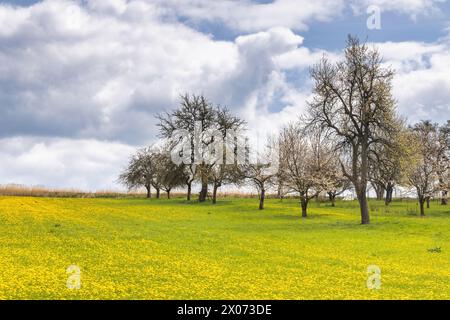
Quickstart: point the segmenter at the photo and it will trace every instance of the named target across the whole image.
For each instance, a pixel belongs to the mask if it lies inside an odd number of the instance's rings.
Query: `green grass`
[[[370,205],[372,225],[361,226],[357,202],[339,202],[334,209],[327,204],[311,203],[308,219],[301,219],[298,202],[294,200],[267,200],[265,211],[257,211],[258,199],[228,199],[219,201],[218,205],[187,203],[183,199],[165,200],[123,199],[63,199],[2,197],[0,201],[0,299],[292,299],[450,299],[450,208],[433,202],[426,218],[419,218],[415,202],[394,202],[387,210],[382,203],[372,201]],[[382,286],[380,290],[369,290],[366,285],[368,265],[380,266],[382,274]],[[75,264],[81,268],[81,290],[69,290],[66,286],[68,266]]]

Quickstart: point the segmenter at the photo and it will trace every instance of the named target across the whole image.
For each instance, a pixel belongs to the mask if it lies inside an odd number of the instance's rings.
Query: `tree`
[[[384,145],[389,144],[390,139],[398,130],[398,122],[395,112],[395,104],[391,92],[391,83],[394,72],[381,66],[382,61],[378,50],[369,48],[367,44],[363,44],[356,38],[349,35],[344,61],[333,64],[326,57],[311,69],[311,75],[314,82],[314,98],[309,104],[310,125],[324,129],[329,137],[336,141],[344,156],[340,160],[344,176],[351,181],[356,192],[360,207],[362,224],[370,224],[370,219],[367,198],[367,187],[369,179],[369,154],[376,151],[375,146],[379,144]],[[351,169],[347,170],[347,164]]]
[[[302,217],[307,218],[307,208],[309,200],[313,198],[316,195],[313,190],[314,186],[314,176],[313,176],[311,151],[308,147],[307,143],[304,138],[302,130],[297,126],[292,124],[282,129],[280,137],[280,163],[282,163],[282,167],[285,172],[284,176],[286,185],[289,189],[298,193],[300,197],[300,201],[302,210]]]
[[[222,141],[222,154],[220,161],[215,161],[210,172],[210,179],[213,185],[212,203],[215,204],[217,201],[217,192],[220,187],[227,183],[237,182],[236,179],[237,162],[239,148],[244,147],[239,145],[241,142],[238,136],[244,128],[245,122],[237,117],[233,116],[227,108],[217,108],[216,112],[217,120],[217,127],[221,135]],[[233,160],[231,164],[229,159]]]
[[[287,195],[292,192],[288,184],[289,176],[289,171],[287,167],[288,164],[286,160],[283,156],[283,152],[285,152],[287,144],[283,141],[283,134],[286,128],[282,128],[278,136],[278,144],[279,156],[278,171],[275,177],[277,192],[277,198],[281,200]]]
[[[169,150],[165,150],[155,155],[155,170],[159,179],[159,183],[161,187],[161,189],[165,191],[169,200],[170,198],[170,193],[173,188],[183,185],[185,179],[184,174],[184,169],[182,165],[178,165],[173,162],[170,155]]]
[[[283,128],[280,134],[280,168],[283,172],[283,180],[288,189],[299,194],[303,218],[307,218],[307,209],[309,201],[318,195],[322,191],[330,190],[331,176],[331,172],[330,167],[333,157],[331,150],[322,136],[320,132],[307,133],[301,123],[294,123]]]
[[[202,161],[198,162],[200,157],[199,151],[210,143],[210,141],[203,141],[198,135],[202,134],[199,132],[197,136],[197,130],[201,131],[211,129],[215,123],[215,111],[213,107],[204,96],[190,95],[186,94],[180,97],[180,107],[172,112],[157,115],[159,122],[160,133],[163,138],[172,139],[176,130],[184,130],[190,135],[188,143],[190,147],[189,154],[183,154],[190,160],[184,167],[188,173],[188,178],[185,182],[188,188],[187,200],[191,200],[191,189],[193,180],[196,175],[200,175],[202,189],[200,193],[199,202],[205,202],[207,194],[208,183],[205,165]],[[177,140],[173,140],[171,148],[176,148],[181,143],[185,143],[185,141]]]
[[[337,153],[330,161],[329,170],[327,174],[329,178],[328,187],[326,191],[330,202],[332,207],[335,207],[336,198],[352,188],[352,182],[348,178],[343,175],[340,163],[338,157]]]
[[[136,154],[132,155],[126,168],[119,176],[119,181],[123,184],[130,190],[135,189],[141,187],[145,187],[147,192],[147,198],[151,198],[151,189],[155,172],[154,155],[154,151],[151,146],[147,148],[144,148],[137,151]]]
[[[377,201],[378,200],[383,200],[386,192],[386,187],[383,181],[378,179],[383,176],[377,176],[378,172],[375,170],[369,170],[370,180],[371,185],[375,192]]]
[[[242,167],[242,177],[250,182],[250,184],[254,186],[258,192],[259,198],[259,209],[262,210],[264,209],[264,204],[267,190],[272,186],[275,180],[275,174],[273,173],[267,172],[269,165],[263,164],[247,164]]]
[[[211,170],[210,179],[213,186],[212,203],[215,204],[217,203],[217,195],[218,189],[224,185],[224,184],[229,183],[235,182],[236,175],[234,171],[235,171],[237,166],[223,163],[221,163],[213,166]]]
[[[392,137],[389,144],[379,144],[374,147],[374,152],[369,153],[369,178],[377,196],[377,200],[381,200],[385,199],[385,204],[388,205],[392,202],[394,189],[397,184],[403,180],[403,175],[410,160],[412,151],[407,141],[406,131],[401,123],[400,125],[399,131],[397,135]]]
[[[188,188],[187,200],[191,200],[191,188],[195,178],[199,178],[201,185],[201,189],[199,197],[200,202],[206,201],[208,190],[208,184],[211,178],[211,171],[215,164],[215,161],[205,161],[205,155],[210,151],[210,147],[216,142],[217,136],[210,132],[219,132],[223,135],[229,129],[242,126],[244,122],[238,118],[231,115],[227,109],[219,106],[215,107],[203,96],[190,95],[186,94],[181,97],[180,107],[173,112],[158,115],[161,136],[168,139],[172,139],[171,149],[176,150],[187,160],[184,165],[186,176],[185,182]],[[182,130],[185,134],[184,139],[173,135]],[[186,143],[189,148],[185,149]]]
[[[275,140],[269,139],[268,143],[263,151],[256,154],[256,159],[250,159],[250,151],[248,147],[246,149],[246,164],[238,164],[234,173],[237,176],[236,181],[248,181],[257,190],[259,197],[259,210],[263,210],[265,201],[266,193],[276,182],[276,178],[278,174],[278,164],[279,162],[276,143]]]
[[[414,160],[411,162],[407,172],[407,182],[416,189],[417,194],[420,207],[420,213],[422,217],[425,216],[425,211],[424,207],[426,203],[437,189],[438,187],[436,169],[436,153],[437,151],[436,144],[438,132],[438,125],[434,124],[429,121],[423,121],[410,128],[411,132],[410,145],[416,150]]]
[[[195,180],[197,172],[197,167],[195,164],[191,163],[191,164],[182,164],[183,170],[184,183],[187,187],[187,201],[191,201],[192,187],[192,185]]]
[[[332,207],[335,207],[336,197],[340,196],[341,195],[345,192],[351,189],[351,181],[349,181],[346,177],[342,176],[336,176],[336,178],[332,181],[333,187],[328,190],[327,193],[328,197]]]
[[[155,189],[156,191],[156,198],[159,199],[160,199],[160,192],[162,188],[163,172],[160,170],[156,170],[155,168],[155,170],[151,184]]]
[[[450,188],[450,120],[448,120],[446,124],[442,125],[439,129],[437,144],[436,155],[436,172],[438,177],[439,183],[439,188],[441,195],[441,205],[447,205],[448,201],[447,202],[448,191]]]

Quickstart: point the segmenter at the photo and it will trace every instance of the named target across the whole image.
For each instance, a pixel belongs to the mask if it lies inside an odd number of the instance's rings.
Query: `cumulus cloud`
[[[304,30],[308,29],[308,24],[315,21],[328,21],[334,17],[340,15],[345,7],[345,1],[341,0],[319,0],[315,1],[303,0],[276,0],[269,2],[260,2],[248,0],[217,0],[213,1],[207,0],[156,0],[160,5],[175,16],[181,16],[189,19],[194,22],[207,21],[216,23],[220,22],[234,30],[248,32],[252,32],[279,26],[300,30]]]
[[[343,15],[350,7],[354,14],[365,14],[368,7],[374,5],[379,6],[383,12],[392,11],[407,15],[414,19],[419,16],[437,14],[441,13],[440,6],[448,0],[354,0],[349,1],[339,0],[277,0],[260,2],[252,0],[156,0],[159,6],[165,10],[166,14],[185,19],[195,23],[202,22],[221,23],[233,30],[243,32],[252,32],[281,26],[300,31],[308,30],[310,23],[330,21]]]
[[[406,15],[414,19],[420,16],[432,15],[441,13],[441,5],[447,2],[447,0],[353,0],[349,1],[339,0],[275,0],[271,1],[239,0],[153,0],[159,7],[164,8],[166,14],[176,18],[180,17],[194,23],[205,22],[220,23],[235,31],[244,32],[252,32],[281,26],[300,31],[308,30],[310,24],[316,22],[326,22],[342,16],[349,6],[355,15],[365,14],[368,7],[374,5],[378,6],[383,12],[390,11]]]
[[[173,105],[179,93],[186,91],[206,91],[207,87],[223,80],[234,68],[236,61],[236,48],[232,43],[213,41],[209,37],[177,23],[162,23],[157,16],[147,15],[146,10],[153,13],[152,7],[144,2],[136,1],[111,7],[101,6],[86,7],[69,1],[45,1],[30,7],[13,9],[1,6],[0,15],[9,16],[8,28],[0,34],[0,85],[3,89],[0,93],[0,102],[3,107],[3,115],[0,121],[0,132],[2,136],[14,134],[39,134],[51,136],[57,135],[84,138],[93,137],[133,141],[150,139],[153,135],[154,113]]]
[[[283,65],[276,62],[277,57],[297,50],[303,39],[287,28],[277,27],[266,31],[239,37],[234,41],[216,41],[212,38],[176,22],[166,23],[152,4],[140,1],[127,2],[118,0],[101,4],[97,1],[89,1],[86,6],[68,1],[54,1],[48,0],[30,7],[13,9],[0,6],[0,14],[9,17],[9,28],[0,33],[0,84],[3,89],[0,94],[0,101],[3,106],[3,116],[0,120],[0,135],[5,136],[26,134],[31,135],[110,139],[131,143],[149,142],[156,135],[154,114],[176,105],[179,94],[186,92],[204,93],[213,100],[228,105],[231,109],[242,110],[250,100],[274,84],[275,79],[282,79]],[[258,100],[258,108],[263,110],[267,107]]]
[[[110,142],[103,142],[95,140],[76,140],[56,138],[41,139],[26,137],[0,138],[0,175],[2,184],[14,183],[28,185],[38,185],[56,188],[68,188],[75,187],[84,190],[110,190],[117,189],[116,181],[119,172],[127,162],[128,157],[135,150],[131,146]]]
[[[449,119],[450,111],[450,42],[441,41],[434,43],[408,42],[393,43],[391,42],[376,44],[385,60],[385,65],[393,68],[396,72],[393,83],[394,96],[397,100],[400,114],[408,118],[409,122],[414,122],[423,119],[427,119],[442,123]]]
[[[214,102],[225,104],[241,115],[248,117],[253,128],[265,123],[264,116],[271,116],[273,104],[279,111],[284,108],[285,96],[294,89],[287,84],[283,71],[285,67],[276,62],[277,57],[298,49],[304,39],[287,28],[279,27],[239,37],[234,41],[217,41],[176,21],[167,21],[166,12],[145,1],[80,2],[47,0],[29,7],[16,7],[0,6],[1,30],[0,35],[0,103],[3,112],[0,121],[0,135],[4,140],[1,149],[7,159],[9,139],[22,139],[15,142],[22,145],[30,136],[34,144],[27,143],[28,153],[23,152],[25,159],[36,159],[45,154],[56,156],[65,153],[60,144],[53,142],[40,145],[38,137],[44,141],[51,138],[63,139],[65,145],[79,151],[80,169],[91,151],[77,145],[78,141],[116,141],[130,145],[150,144],[157,137],[154,114],[177,105],[178,95],[185,92],[204,93]],[[87,174],[83,175],[84,183],[66,176],[64,170],[50,172],[41,167],[43,174],[31,174],[27,167],[18,162],[14,166],[23,176],[14,175],[20,183],[29,174],[46,182],[60,181],[55,175],[68,181],[68,185],[92,186],[98,180]],[[48,167],[61,165],[62,161],[51,157],[47,159]],[[11,182],[11,176],[3,172],[2,181]]]
[[[29,7],[0,6],[0,183],[46,184],[50,186],[70,186],[93,189],[111,187],[121,167],[134,147],[152,143],[157,135],[155,113],[177,106],[179,94],[186,92],[203,93],[213,102],[225,105],[247,120],[252,131],[262,137],[277,130],[282,124],[297,118],[304,110],[311,93],[307,69],[325,54],[335,60],[342,56],[342,52],[330,52],[305,47],[297,30],[304,30],[310,22],[328,20],[340,14],[349,3],[335,0],[311,1],[279,0],[267,3],[258,3],[254,1],[210,0],[106,0],[46,0]],[[438,119],[449,113],[450,89],[449,44],[445,39],[435,43],[404,42],[379,44],[386,61],[397,70],[394,88],[401,112],[413,120],[425,118]],[[186,19],[192,23],[205,21],[218,22],[244,34],[231,41],[219,41],[185,23]],[[436,7],[437,2],[417,0],[406,14]],[[391,10],[401,11],[400,7],[378,1]]]

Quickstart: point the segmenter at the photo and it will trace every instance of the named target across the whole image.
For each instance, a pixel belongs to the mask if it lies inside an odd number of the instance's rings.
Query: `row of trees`
[[[423,216],[425,203],[434,195],[440,193],[443,205],[447,204],[450,164],[450,121],[442,126],[426,121],[407,127],[404,121],[397,116],[391,83],[394,72],[384,67],[378,51],[353,37],[349,37],[344,61],[333,63],[324,58],[310,70],[314,84],[314,98],[310,101],[308,113],[295,122],[287,125],[277,134],[268,139],[266,150],[260,155],[265,161],[249,161],[249,147],[239,148],[243,141],[234,135],[231,140],[226,134],[231,130],[237,132],[245,129],[245,121],[231,114],[228,109],[213,105],[202,96],[182,96],[180,107],[173,112],[158,115],[160,135],[165,141],[164,147],[153,147],[138,151],[120,177],[121,181],[130,188],[144,186],[151,197],[151,187],[155,188],[159,198],[159,190],[165,190],[169,196],[172,188],[184,186],[187,190],[187,199],[191,200],[192,186],[197,181],[201,186],[199,202],[206,201],[209,186],[213,187],[212,202],[216,202],[218,188],[226,184],[251,185],[258,190],[260,202],[259,208],[263,210],[266,191],[276,188],[280,197],[289,194],[296,194],[300,199],[303,217],[307,217],[308,201],[325,192],[333,205],[336,197],[353,188],[359,201],[362,224],[370,224],[370,219],[367,200],[368,188],[372,187],[378,199],[384,199],[387,206],[392,201],[394,187],[415,187]],[[170,157],[174,152],[187,161],[176,165]],[[217,152],[216,143],[223,140],[225,152]],[[176,134],[179,130],[195,133],[184,138]],[[273,169],[273,156],[275,152],[278,171]],[[236,159],[243,151],[245,162],[240,162]],[[205,152],[214,157],[213,161],[206,161]]]
[[[182,167],[174,164],[170,156],[167,152],[165,148],[159,148],[154,146],[138,150],[135,155],[132,156],[126,168],[119,177],[119,181],[123,184],[130,190],[145,187],[147,194],[147,198],[152,198],[152,186],[156,191],[156,196],[159,200],[161,190],[167,194],[167,198],[170,198],[170,193],[173,189],[182,185],[185,180],[184,171]]]
[[[147,197],[151,198],[151,187],[156,190],[157,199],[161,189],[167,192],[168,198],[172,189],[178,187],[187,187],[187,200],[191,201],[193,184],[197,182],[202,186],[199,195],[199,202],[205,202],[209,194],[208,190],[211,185],[213,189],[212,198],[213,203],[216,203],[218,189],[222,186],[229,183],[239,183],[239,178],[236,172],[236,165],[228,164],[224,161],[199,161],[195,159],[205,159],[206,155],[214,144],[216,137],[204,133],[214,130],[222,137],[226,139],[226,133],[231,130],[238,131],[244,128],[246,122],[231,114],[227,108],[212,105],[204,96],[187,95],[181,96],[181,103],[179,108],[171,113],[158,114],[160,132],[160,136],[163,140],[162,146],[153,146],[140,150],[131,158],[127,167],[118,179],[131,190],[143,186],[147,189]],[[175,164],[171,156],[174,152],[179,153],[186,161],[180,164]],[[191,133],[187,141],[178,139],[176,133],[181,130]],[[189,145],[188,151],[182,147],[182,143]],[[237,141],[232,143],[233,152]],[[224,160],[227,155],[223,152],[222,159]]]

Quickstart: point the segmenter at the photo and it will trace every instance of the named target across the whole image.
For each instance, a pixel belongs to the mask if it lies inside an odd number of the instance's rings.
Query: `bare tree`
[[[446,206],[448,202],[447,198],[450,187],[450,120],[448,120],[446,124],[442,125],[439,129],[437,144],[436,155],[436,172],[438,177],[439,183],[439,188],[441,195],[441,204]]]
[[[221,107],[215,107],[203,96],[190,95],[186,94],[181,97],[180,107],[176,110],[170,113],[161,114],[156,117],[160,120],[159,125],[161,136],[170,140],[176,130],[184,130],[190,133],[189,141],[190,147],[190,154],[186,156],[190,161],[184,166],[185,172],[185,180],[188,190],[187,200],[191,200],[191,188],[195,178],[199,178],[201,185],[201,189],[199,197],[200,202],[206,201],[208,190],[208,184],[211,178],[212,169],[216,163],[213,161],[204,161],[205,153],[209,152],[210,146],[216,142],[217,137],[208,133],[214,130],[221,132],[223,136],[227,130],[232,129],[239,128],[244,125],[243,121],[236,117],[232,116],[230,112],[225,108]],[[178,148],[183,152],[180,145],[186,141],[177,140],[173,140],[171,148]]]
[[[373,187],[376,192],[377,200],[381,200],[385,199],[385,204],[388,205],[393,201],[393,193],[395,186],[403,180],[403,176],[411,156],[411,150],[408,144],[405,130],[402,124],[399,123],[399,133],[391,138],[390,144],[380,144],[375,146],[373,150],[369,155],[369,178]]]
[[[155,170],[159,179],[159,182],[161,186],[161,189],[165,191],[169,200],[170,198],[170,192],[176,187],[183,185],[185,181],[183,166],[175,164],[172,160],[169,151],[165,150],[153,156],[155,157]]]
[[[330,202],[332,207],[335,207],[336,198],[352,188],[352,183],[342,172],[341,166],[339,162],[339,157],[336,153],[335,156],[330,160],[329,170],[327,174],[329,180],[328,184],[328,188],[326,191]]]
[[[391,136],[397,131],[398,126],[395,111],[395,104],[391,92],[391,83],[394,72],[381,66],[382,61],[378,50],[369,48],[366,44],[362,44],[357,38],[349,36],[344,61],[333,64],[324,57],[321,62],[311,69],[311,75],[315,83],[314,88],[314,98],[309,104],[310,124],[324,129],[330,137],[337,141],[345,156],[341,158],[341,164],[344,175],[353,183],[358,199],[360,207],[362,224],[370,224],[370,219],[367,198],[367,187],[369,179],[369,153],[374,152],[376,144],[388,144]],[[347,170],[347,164],[351,169]]]
[[[208,187],[208,177],[207,173],[208,169],[204,163],[196,163],[196,158],[200,157],[198,150],[206,147],[211,141],[202,141],[194,134],[198,129],[203,130],[211,129],[214,125],[216,120],[215,109],[207,99],[203,96],[190,95],[186,94],[180,97],[180,107],[172,112],[157,115],[161,136],[167,139],[171,139],[176,130],[185,130],[190,133],[190,155],[188,155],[190,162],[184,165],[189,177],[185,182],[188,188],[187,200],[191,200],[191,190],[193,179],[196,175],[200,176],[202,188],[200,195],[199,201],[203,203],[206,199]],[[175,146],[171,146],[175,148],[178,141],[174,141]],[[202,128],[197,128],[199,123]]]
[[[256,154],[256,159],[250,159],[250,151],[248,146],[246,152],[246,164],[238,164],[234,173],[237,176],[236,181],[248,182],[257,190],[259,197],[259,209],[263,210],[267,191],[273,187],[276,182],[278,173],[278,162],[279,162],[277,146],[276,145],[278,140],[268,139],[268,142],[263,151]]]
[[[221,135],[222,141],[223,139],[221,158],[214,162],[210,172],[210,179],[213,185],[212,203],[215,204],[217,201],[217,192],[220,187],[227,183],[236,183],[237,175],[236,176],[238,153],[238,149],[246,146],[239,145],[240,141],[238,136],[244,129],[245,125],[245,121],[232,115],[228,109],[219,107],[216,111],[217,123],[217,128]],[[234,160],[231,164],[229,159]],[[233,136],[226,136],[231,134]]]
[[[224,185],[228,183],[232,183],[236,182],[236,172],[235,174],[236,167],[235,165],[223,163],[215,164],[211,170],[210,177],[211,182],[213,187],[212,199],[212,203],[215,204],[217,203],[217,197],[218,189]]]
[[[156,198],[159,199],[161,195],[160,194],[162,187],[162,180],[163,178],[162,173],[164,173],[160,170],[155,170],[151,184],[154,188],[156,191]]]
[[[145,187],[147,194],[147,198],[151,198],[151,190],[152,184],[154,177],[155,171],[154,154],[154,150],[150,147],[139,150],[131,157],[127,166],[125,170],[121,173],[119,177],[119,181],[126,186],[130,190],[135,189],[141,187]]]
[[[420,212],[421,216],[425,216],[425,203],[429,201],[430,197],[435,193],[438,188],[436,169],[436,144],[438,132],[438,125],[434,124],[429,121],[422,121],[411,128],[412,136],[411,134],[410,144],[416,151],[414,161],[411,162],[407,172],[407,182],[416,189],[417,194],[420,207]]]
[[[351,181],[350,181],[346,178],[342,176],[341,175],[340,179],[331,180],[334,185],[335,186],[328,191],[327,190],[327,194],[332,207],[336,207],[336,198],[340,196],[352,188],[352,186]],[[335,177],[338,178],[340,177]]]
[[[269,165],[263,164],[248,164],[241,167],[242,177],[250,182],[250,184],[254,186],[258,192],[259,198],[259,209],[262,210],[264,209],[264,205],[266,193],[273,185],[275,181],[275,174],[267,172]]]
[[[303,219],[307,217],[307,209],[309,201],[313,198],[319,195],[320,191],[325,191],[331,189],[331,165],[333,157],[331,150],[327,144],[320,132],[307,133],[301,123],[289,124],[281,130],[280,137],[280,170],[284,171],[283,178],[288,190],[299,193]]]

